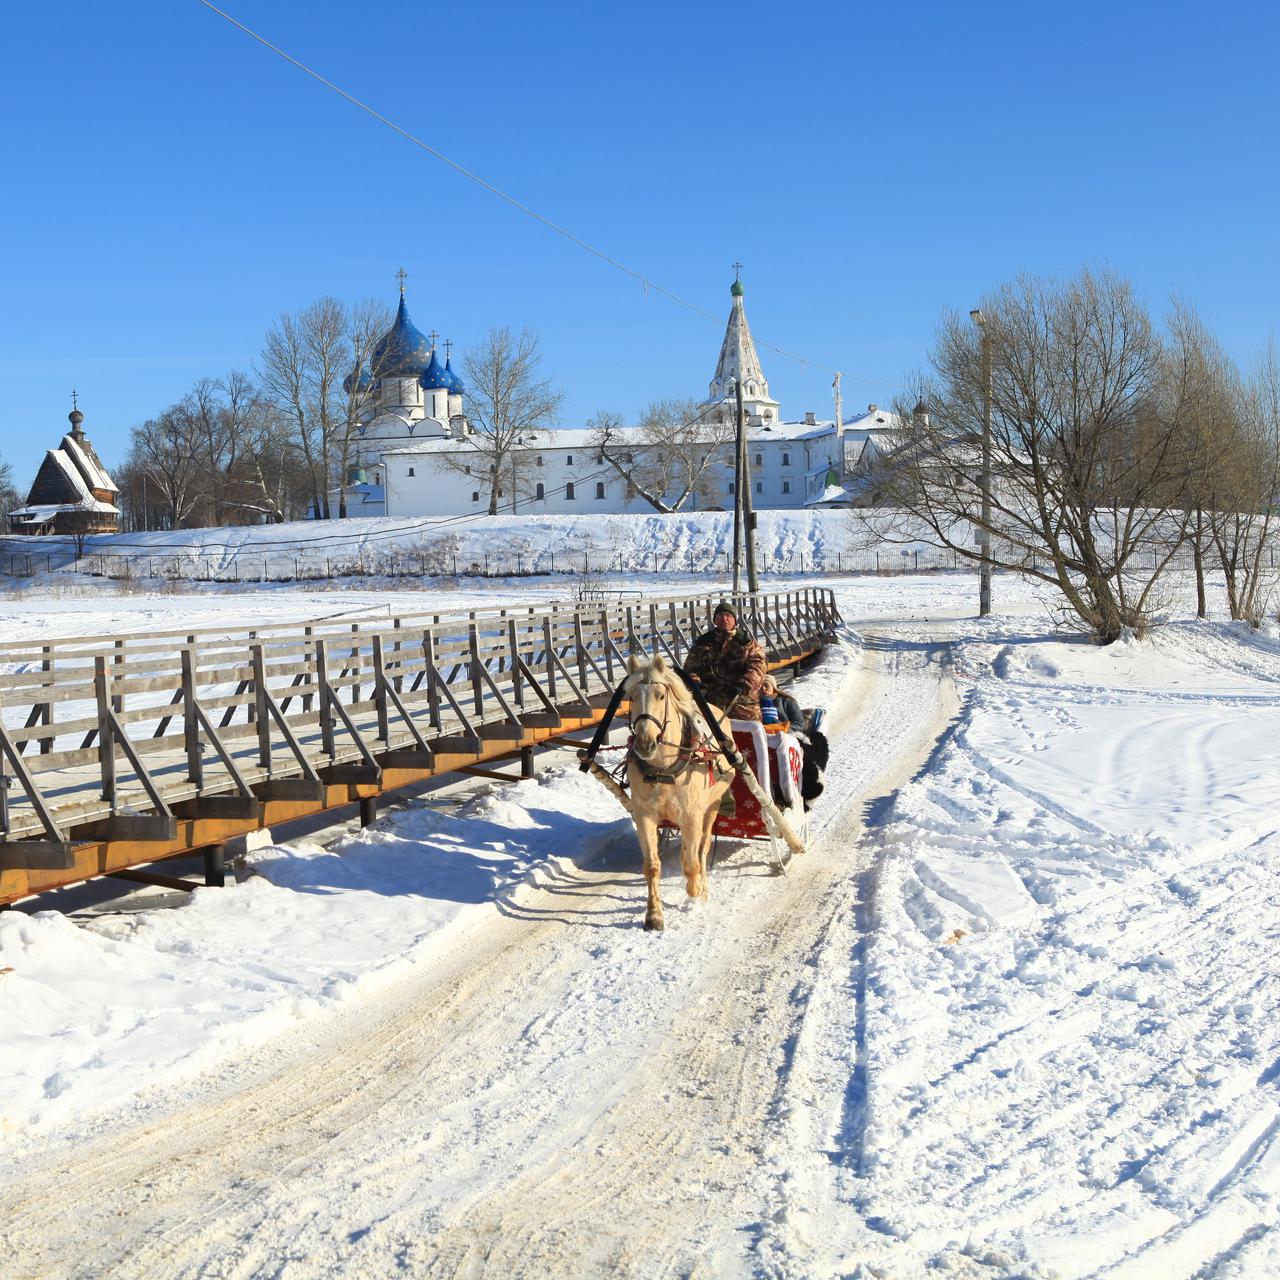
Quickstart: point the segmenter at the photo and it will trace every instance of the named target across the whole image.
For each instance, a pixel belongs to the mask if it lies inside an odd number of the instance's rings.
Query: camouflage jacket
[[[768,670],[763,647],[740,626],[733,633],[726,633],[714,628],[699,637],[689,651],[685,663],[686,672],[700,681],[709,701],[727,711],[732,718],[760,721],[759,692]]]

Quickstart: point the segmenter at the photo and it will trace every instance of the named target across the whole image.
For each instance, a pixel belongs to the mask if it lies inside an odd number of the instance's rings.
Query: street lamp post
[[[983,419],[980,484],[981,496],[981,526],[979,532],[981,551],[979,617],[987,617],[991,611],[991,589],[992,573],[991,550],[991,449],[992,427],[992,369],[991,336],[985,315],[981,309],[972,309],[969,315],[980,331],[983,394]]]

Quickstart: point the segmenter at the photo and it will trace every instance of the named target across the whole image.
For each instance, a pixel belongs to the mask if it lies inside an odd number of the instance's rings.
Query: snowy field
[[[749,847],[730,851],[713,873],[709,904],[684,908],[676,866],[665,877],[666,935],[641,932],[644,894],[633,830],[613,800],[572,767],[554,764],[536,780],[412,802],[326,848],[306,840],[257,852],[242,883],[197,891],[180,907],[70,918],[37,908],[0,913],[0,1145],[10,1184],[0,1215],[2,1275],[615,1275],[1280,1277],[1280,883],[1280,638],[1175,614],[1148,640],[1099,649],[1058,633],[1033,587],[998,576],[996,617],[977,622],[971,575],[833,580],[848,630],[795,692],[833,713],[833,762],[809,851],[779,880]],[[371,591],[91,596],[70,588],[51,602],[26,594],[0,603],[6,636],[309,617],[422,607],[422,592]],[[547,592],[539,579],[443,591],[431,608],[536,600]],[[688,580],[643,579],[645,589],[689,588]]]

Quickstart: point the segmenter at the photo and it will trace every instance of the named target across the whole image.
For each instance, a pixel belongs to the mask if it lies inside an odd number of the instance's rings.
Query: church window
[[[729,482],[728,487],[728,491],[731,495],[735,493],[735,486],[733,482]]]
[[[572,454],[566,456],[566,465],[572,466],[574,461]]]
[[[412,465],[408,469],[408,477],[415,477],[415,469]]]
[[[758,481],[756,484],[756,494],[762,494],[763,490],[763,483]]]
[[[790,480],[784,480],[782,483],[782,494],[788,494],[791,492]]]
[[[536,455],[535,463],[538,467],[543,465],[543,456],[540,454]]]
[[[789,452],[783,451],[781,461],[783,466],[790,465],[790,456]]]
[[[539,482],[536,486],[536,490],[535,495],[536,499],[540,500],[545,498],[545,491],[543,483]]]
[[[465,465],[465,473],[470,476],[471,473],[471,469],[470,465]]]
[[[566,484],[565,491],[565,496],[567,500],[573,500],[575,497],[575,485],[571,482]]]
[[[479,491],[472,491],[472,502],[479,502],[480,498]]]
[[[761,453],[756,453],[754,458],[754,462],[756,466],[761,466],[763,463],[763,457]]]
[[[601,499],[605,498],[605,484],[602,482],[597,482],[596,487],[596,498]]]

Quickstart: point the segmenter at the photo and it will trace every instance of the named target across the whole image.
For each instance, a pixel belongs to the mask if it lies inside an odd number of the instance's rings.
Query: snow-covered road
[[[1054,632],[1034,591],[1002,580],[999,617],[972,619],[971,582],[924,578],[845,583],[839,602],[853,629],[802,682],[801,700],[829,706],[838,740],[808,853],[777,879],[760,850],[740,849],[714,871],[709,904],[691,907],[671,866],[666,934],[645,935],[634,831],[605,791],[570,767],[464,799],[415,801],[326,850],[300,843],[255,854],[256,877],[226,890],[198,890],[182,908],[71,920],[51,912],[0,914],[0,1139],[9,1175],[0,1205],[0,1275],[229,1276],[472,1275],[1137,1277],[1212,1280],[1280,1276],[1280,888],[1280,644],[1275,636],[1175,616],[1147,640],[1097,648]]]
[[[850,893],[869,865],[858,844],[863,809],[921,764],[953,706],[942,645],[901,641],[882,631],[869,639],[866,671],[854,676],[828,789],[839,802],[820,809],[812,848],[784,878],[772,877],[761,854],[746,848],[716,868],[708,907],[677,908],[659,941],[634,927],[643,899],[627,842],[585,865],[559,864],[422,971],[308,1034],[275,1042],[174,1115],[33,1168],[5,1197],[0,1217],[7,1255],[23,1275],[373,1275],[399,1267],[415,1274],[674,1274],[739,1272],[791,1253],[801,1217],[785,1131],[822,1084],[799,1069],[806,1009],[829,946],[846,947],[860,907]]]

